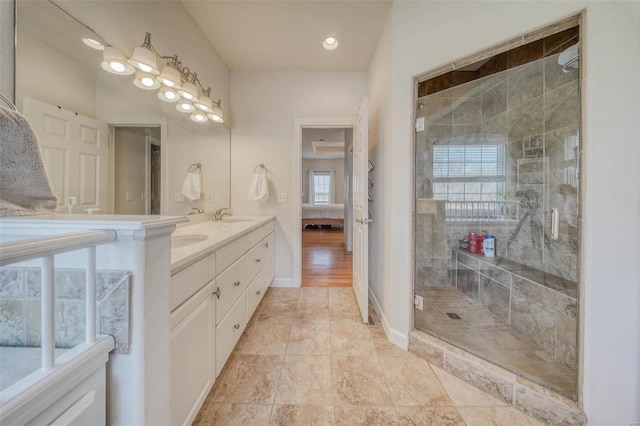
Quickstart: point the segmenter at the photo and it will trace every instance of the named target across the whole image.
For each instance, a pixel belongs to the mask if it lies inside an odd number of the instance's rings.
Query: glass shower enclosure
[[[485,61],[420,82],[416,105],[416,118],[424,121],[424,128],[415,132],[415,294],[423,298],[424,310],[415,309],[416,328],[574,399],[576,395],[577,335],[580,242],[580,112],[578,31],[576,27],[497,55]],[[494,237],[495,257],[481,251],[483,235]]]

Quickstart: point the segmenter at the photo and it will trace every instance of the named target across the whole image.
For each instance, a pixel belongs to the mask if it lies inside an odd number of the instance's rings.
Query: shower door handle
[[[556,208],[552,208],[551,211],[551,239],[554,240],[558,240],[559,238],[559,210]]]

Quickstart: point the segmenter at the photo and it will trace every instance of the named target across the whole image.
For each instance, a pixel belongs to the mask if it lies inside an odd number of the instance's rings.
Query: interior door
[[[108,132],[106,123],[65,110],[52,105],[25,97],[23,104],[23,113],[31,123],[38,137],[43,153],[44,163],[55,193],[59,200],[58,212],[66,212],[68,199],[73,196],[77,201],[72,213],[85,213],[85,209],[100,209],[102,213],[108,213]]]
[[[352,192],[353,196],[353,287],[364,323],[368,321],[368,226],[370,222],[368,208],[368,99],[364,98],[358,112],[354,131]]]

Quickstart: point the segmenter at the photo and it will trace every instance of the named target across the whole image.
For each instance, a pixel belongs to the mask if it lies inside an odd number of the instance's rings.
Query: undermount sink
[[[253,220],[253,219],[238,217],[229,216],[227,217],[222,218],[222,222],[230,223],[243,222],[247,222]]]
[[[171,236],[172,249],[175,249],[188,246],[206,240],[208,237],[205,235],[182,235],[178,236]]]

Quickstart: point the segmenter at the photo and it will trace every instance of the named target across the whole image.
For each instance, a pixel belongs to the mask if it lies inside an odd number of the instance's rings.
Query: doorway
[[[349,218],[349,208],[351,204],[351,191],[350,178],[352,167],[350,151],[353,140],[353,127],[313,128],[302,128],[302,172],[301,176],[302,200],[301,210],[302,248],[302,272],[301,287],[352,287],[351,228]]]
[[[113,126],[112,131],[114,143],[113,157],[114,161],[113,171],[114,181],[113,190],[114,214],[143,215],[159,215],[161,210],[161,159],[160,126],[137,127],[133,126]]]

